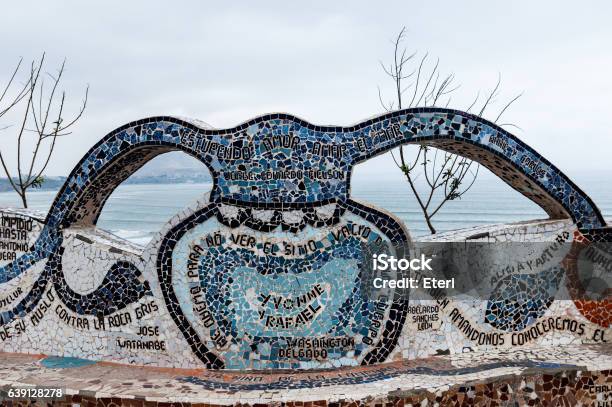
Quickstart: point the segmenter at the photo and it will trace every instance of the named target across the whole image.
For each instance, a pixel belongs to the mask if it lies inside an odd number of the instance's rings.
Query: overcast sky
[[[216,127],[232,126],[260,114],[275,111],[290,112],[314,123],[348,125],[382,112],[377,95],[377,85],[390,92],[390,86],[377,61],[391,57],[391,40],[404,24],[407,28],[407,48],[440,58],[442,72],[454,72],[461,86],[450,107],[465,109],[478,91],[484,92],[495,84],[499,72],[502,76],[502,91],[492,113],[514,95],[524,91],[523,97],[508,112],[505,119],[519,125],[522,130],[509,129],[570,175],[581,170],[610,170],[612,132],[608,123],[612,118],[612,7],[610,2],[514,1],[510,2],[338,1],[298,2],[144,2],[108,1],[100,2],[5,2],[0,17],[0,34],[3,39],[0,78],[3,84],[21,55],[28,61],[47,51],[49,71],[66,56],[65,86],[73,111],[79,105],[85,85],[91,85],[88,109],[71,138],[62,140],[58,154],[48,170],[49,175],[67,174],[84,153],[105,134],[126,122],[153,115],[180,115],[201,119]],[[388,155],[364,164],[369,174],[397,172]],[[0,133],[3,151],[14,143],[10,129]]]

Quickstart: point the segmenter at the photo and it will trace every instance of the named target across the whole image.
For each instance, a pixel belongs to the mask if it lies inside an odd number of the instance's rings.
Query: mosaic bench
[[[561,171],[518,138],[482,118],[457,110],[420,108],[388,113],[349,127],[313,125],[289,114],[267,114],[230,129],[214,129],[197,121],[160,116],[129,123],[109,133],[82,158],[59,191],[46,217],[14,209],[0,209],[0,351],[65,356],[146,366],[238,370],[299,369],[328,369],[417,359],[435,355],[541,346],[603,344],[611,339],[612,308],[609,289],[592,298],[581,277],[577,258],[595,252],[600,273],[609,273],[611,255],[604,245],[612,239],[612,231],[591,199]],[[405,226],[393,215],[350,197],[351,170],[357,164],[404,144],[422,143],[474,159],[547,212],[547,220],[463,230],[414,241]],[[407,257],[426,250],[439,242],[495,242],[561,243],[565,249],[555,273],[545,266],[533,270],[510,269],[490,279],[491,297],[465,300],[390,290],[383,299],[370,297],[363,283],[372,249]],[[184,151],[208,167],[214,182],[211,193],[174,216],[146,247],[136,246],[96,227],[98,218],[113,190],[152,158],[170,151]]]

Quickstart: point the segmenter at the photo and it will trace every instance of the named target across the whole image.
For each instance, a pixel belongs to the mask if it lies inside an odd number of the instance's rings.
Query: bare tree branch
[[[431,219],[444,207],[447,202],[460,198],[472,188],[478,176],[480,165],[466,157],[461,157],[450,151],[445,151],[442,158],[439,157],[439,150],[427,144],[420,144],[413,159],[408,159],[402,145],[398,148],[399,158],[391,151],[393,160],[403,173],[418,204],[431,233],[437,233]],[[440,73],[439,58],[430,69],[425,68],[429,54],[424,55],[415,62],[416,52],[408,54],[402,44],[405,39],[406,28],[404,26],[392,42],[394,48],[392,62],[387,65],[379,60],[384,72],[394,83],[396,98],[396,103],[392,101],[385,103],[380,87],[378,87],[378,96],[381,106],[387,111],[391,111],[397,103],[398,108],[422,106],[437,106],[445,98],[445,107],[449,106],[453,95],[461,86],[455,84],[455,75],[451,73],[445,76]],[[502,75],[498,75],[497,83],[487,95],[480,108],[478,115],[482,115],[492,105],[499,93]],[[506,111],[523,94],[519,94],[508,102],[497,114],[496,123]],[[404,106],[402,95],[411,88],[411,99],[407,106]],[[480,91],[466,110],[470,112],[477,105],[480,98]],[[424,176],[424,191],[415,183],[420,174]],[[415,76],[414,81],[405,86],[403,80]],[[430,151],[432,147],[435,151],[432,160]],[[415,64],[416,68],[410,69],[410,64]],[[406,75],[404,71],[411,71]],[[513,125],[508,123],[503,125]]]
[[[466,112],[470,112],[470,111],[476,104],[478,100],[480,95],[480,91],[478,91],[476,96],[474,100],[471,105],[467,108]]]
[[[0,117],[1,117],[22,100],[28,93],[29,86],[29,82],[25,82],[22,87],[8,105],[0,110]],[[4,100],[15,79],[15,78],[19,71],[24,58],[21,58],[13,71],[9,80],[3,89],[0,98],[0,103]]]
[[[523,130],[522,128],[512,123],[504,123],[500,124],[497,124],[501,127],[503,127],[507,126],[517,128],[519,130]]]
[[[482,116],[483,115],[485,110],[496,96],[497,96],[497,92],[501,83],[501,74],[498,74],[498,78],[497,82],[495,86],[489,94],[484,103],[479,113],[478,112],[478,116]]]
[[[45,61],[44,52],[39,61],[32,61],[29,76],[26,82],[25,91],[20,90],[13,102],[1,112],[0,116],[19,104],[20,100],[26,100],[19,127],[16,132],[17,143],[16,166],[17,177],[13,177],[0,146],[0,162],[11,186],[21,198],[24,207],[27,207],[27,193],[29,189],[40,187],[44,181],[43,175],[47,168],[55,151],[58,137],[62,137],[72,134],[70,130],[82,117],[87,105],[89,86],[86,87],[84,98],[80,107],[76,114],[68,120],[64,117],[67,97],[65,91],[60,91],[60,85],[65,69],[66,60],[63,61],[55,74],[48,73],[42,74]],[[31,139],[34,146],[32,154],[26,163],[22,152],[26,138]],[[7,93],[17,74],[22,61],[20,61],[9,82],[2,92],[1,101]],[[45,78],[51,81],[50,91],[46,93]],[[4,129],[11,127],[7,125]],[[27,171],[23,170],[24,165]]]
[[[517,100],[522,96],[522,93],[521,93],[515,97],[508,102],[501,110],[494,122],[496,122],[497,123],[505,111]]]

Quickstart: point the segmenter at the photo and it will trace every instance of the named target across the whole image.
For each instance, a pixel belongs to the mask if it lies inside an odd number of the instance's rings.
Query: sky
[[[49,73],[66,57],[64,88],[68,96],[67,110],[74,112],[80,104],[86,84],[90,88],[87,110],[71,136],[62,139],[46,174],[66,175],[93,144],[113,129],[133,120],[155,115],[176,115],[197,118],[219,128],[233,126],[260,114],[279,111],[291,113],[317,124],[349,125],[382,112],[377,87],[390,99],[393,85],[380,69],[379,60],[388,61],[392,55],[391,39],[406,25],[406,48],[439,58],[442,73],[454,73],[460,86],[449,107],[465,110],[478,92],[486,93],[502,75],[501,92],[487,117],[491,119],[509,98],[524,93],[503,117],[521,128],[507,128],[571,176],[582,171],[605,171],[611,169],[612,133],[608,124],[612,102],[612,25],[609,21],[612,10],[611,2],[520,1],[506,2],[474,1],[394,1],[224,2],[112,1],[5,2],[0,19],[0,36],[4,39],[0,61],[0,83],[4,84],[20,56],[27,62],[46,52]],[[361,165],[356,172],[375,177],[398,172],[388,154]],[[14,164],[14,127],[0,132],[0,147],[10,163]],[[12,124],[13,117],[0,118],[0,127]]]

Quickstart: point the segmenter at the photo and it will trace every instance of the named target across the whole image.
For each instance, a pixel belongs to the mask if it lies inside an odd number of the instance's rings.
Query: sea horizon
[[[211,182],[182,182],[184,183],[123,184],[118,187],[108,200],[98,222],[99,227],[136,244],[145,245],[173,215],[190,206],[213,188]],[[473,187],[460,199],[447,202],[432,221],[438,233],[477,226],[517,222],[548,218],[546,213],[534,203],[497,178],[488,174],[477,180]],[[421,211],[406,182],[395,174],[384,177],[370,177],[360,174],[351,181],[351,197],[356,200],[363,201],[395,214],[406,226],[413,237],[425,236],[430,234]],[[612,218],[612,191],[603,188],[607,175],[598,172],[601,178],[592,173],[577,177],[576,183],[588,193],[600,209],[605,218]],[[58,190],[35,190],[28,194],[29,208],[47,213]],[[19,198],[15,192],[0,192],[0,207],[21,207]]]

